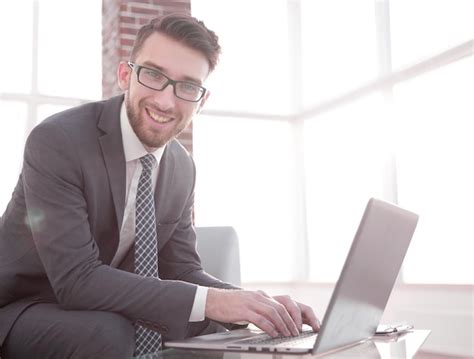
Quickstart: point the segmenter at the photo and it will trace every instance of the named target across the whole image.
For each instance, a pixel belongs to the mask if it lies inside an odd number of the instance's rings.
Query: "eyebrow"
[[[166,70],[162,67],[157,65],[152,62],[148,61],[144,61],[146,62],[143,62],[143,66],[153,68],[166,74],[167,74]],[[196,84],[200,86],[202,85],[202,81],[199,80],[195,78],[188,76],[184,75],[183,80],[175,80],[177,81],[181,81],[190,82]]]

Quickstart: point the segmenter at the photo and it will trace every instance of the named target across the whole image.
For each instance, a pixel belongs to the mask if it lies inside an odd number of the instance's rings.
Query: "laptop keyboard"
[[[298,345],[302,342],[307,340],[312,337],[318,335],[312,331],[303,331],[299,336],[293,337],[278,337],[274,338],[270,337],[261,337],[243,340],[238,342],[241,344],[258,345],[269,346],[273,346],[281,344],[284,344],[288,346]]]

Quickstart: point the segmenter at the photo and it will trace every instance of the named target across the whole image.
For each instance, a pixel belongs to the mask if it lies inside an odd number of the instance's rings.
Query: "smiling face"
[[[178,98],[174,95],[173,88],[171,84],[161,91],[156,91],[141,85],[138,81],[136,72],[131,69],[126,62],[120,62],[118,70],[118,80],[120,88],[125,91],[125,103],[128,117],[132,128],[139,139],[149,152],[163,146],[188,126],[194,114],[200,111],[210,93],[208,91],[199,102],[189,102]],[[178,81],[188,81],[202,85],[209,73],[209,62],[203,54],[161,33],[153,33],[146,40],[134,60],[135,64],[158,70],[162,72],[172,79]]]

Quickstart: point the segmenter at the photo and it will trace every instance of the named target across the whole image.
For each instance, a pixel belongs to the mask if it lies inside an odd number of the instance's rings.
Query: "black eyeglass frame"
[[[203,87],[192,82],[186,81],[177,81],[170,78],[162,72],[156,69],[144,66],[128,61],[129,67],[136,72],[137,76],[137,80],[142,86],[158,91],[163,91],[170,83],[173,87],[173,92],[176,97],[182,100],[190,102],[199,102],[203,98],[207,91],[207,89]],[[167,80],[161,88],[157,88],[151,87],[147,85],[140,81],[140,71],[143,69],[149,70],[159,74],[166,78]],[[180,83],[190,84],[197,87],[201,89],[201,93],[199,98],[195,100],[192,100],[181,97],[177,94],[176,88],[176,84]]]

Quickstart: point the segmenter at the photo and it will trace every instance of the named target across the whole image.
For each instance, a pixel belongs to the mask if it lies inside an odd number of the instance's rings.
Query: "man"
[[[319,330],[318,321],[311,308],[286,296],[270,297],[264,293],[243,290],[217,280],[203,271],[196,251],[192,215],[195,170],[192,159],[174,138],[189,124],[194,114],[200,111],[210,94],[203,85],[216,64],[220,50],[215,34],[194,18],[183,15],[169,15],[154,20],[139,31],[129,62],[121,62],[118,68],[118,84],[125,94],[106,101],[88,104],[52,116],[33,129],[26,143],[22,173],[0,225],[0,342],[3,358],[124,358],[154,352],[160,348],[161,338],[181,338],[212,330],[216,322],[227,323],[251,322],[271,335],[297,335],[304,322]]]

